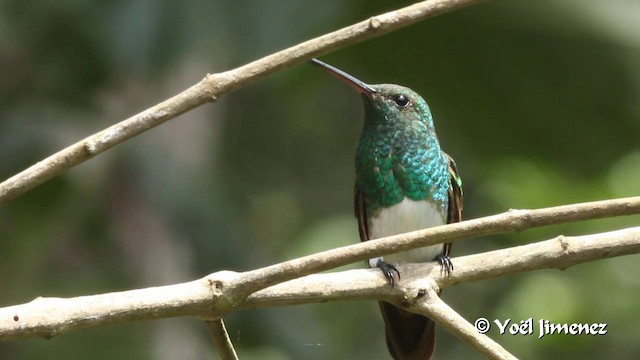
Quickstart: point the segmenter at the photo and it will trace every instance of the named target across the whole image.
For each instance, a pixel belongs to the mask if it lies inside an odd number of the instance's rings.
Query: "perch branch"
[[[234,311],[254,308],[342,300],[381,300],[402,304],[402,300],[407,296],[405,284],[423,280],[427,275],[440,287],[538,269],[551,268],[563,269],[569,266],[598,259],[640,252],[640,227],[592,235],[569,237],[560,237],[543,242],[452,259],[456,267],[450,279],[442,275],[438,266],[434,267],[433,263],[422,265],[406,265],[401,267],[403,278],[395,288],[389,287],[384,277],[375,269],[353,270],[329,274],[318,274],[280,284],[248,295],[245,301],[234,303],[227,300],[235,290],[243,287],[238,285],[250,280],[252,272],[240,273],[221,271],[191,282],[167,286],[64,299],[60,298],[37,298],[29,303],[7,307],[0,309],[0,340],[9,340],[39,336],[48,338],[65,332],[111,324],[180,316],[195,316],[209,320]],[[367,247],[369,241],[356,246]]]
[[[408,279],[421,278],[431,278],[440,289],[460,284],[528,271],[547,269],[556,269],[563,270],[570,266],[606,258],[640,253],[640,226],[616,231],[580,236],[559,236],[550,240],[477,254],[452,258],[456,268],[450,275],[442,274],[440,266],[434,263],[422,264],[405,264],[400,267],[402,278],[399,284],[400,289]],[[315,274],[282,283],[256,292],[249,296],[241,308],[251,308],[294,305],[325,301],[374,299],[394,302],[393,298],[379,298],[390,293],[384,290],[389,286],[376,268],[371,270],[352,270],[326,274]]]
[[[481,0],[428,0],[403,8],[372,17],[366,20],[288,48],[232,70],[214,74],[209,74],[201,81],[175,96],[121,122],[88,137],[48,157],[0,183],[0,203],[13,199],[69,169],[103,152],[116,145],[202,104],[215,101],[221,96],[273,73],[292,66],[312,57],[328,53],[334,50],[384,34],[434,16],[480,1]]]
[[[343,265],[379,256],[446,242],[452,242],[464,239],[501,233],[521,231],[530,228],[587,220],[640,213],[640,197],[624,198],[566,205],[533,210],[510,210],[505,213],[421,230],[409,233],[387,237],[325,251],[245,273],[247,281],[239,284],[238,295],[249,294],[272,285],[298,277],[331,269]],[[236,302],[244,299],[235,299]]]

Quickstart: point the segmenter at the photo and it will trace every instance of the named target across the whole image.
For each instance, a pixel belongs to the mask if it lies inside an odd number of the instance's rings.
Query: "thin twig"
[[[217,100],[221,96],[273,73],[292,66],[310,58],[371,38],[382,35],[425,19],[480,1],[481,0],[428,0],[403,8],[382,14],[280,51],[230,71],[208,75],[201,81],[175,96],[104,130],[88,137],[50,156],[19,173],[0,183],[0,203],[17,197],[48,180],[120,143],[200,105]]]
[[[206,321],[208,328],[217,350],[222,360],[238,360],[238,358],[223,321],[222,319]]]
[[[71,331],[111,324],[180,316],[196,316],[208,319],[219,317],[231,312],[246,309],[343,300],[381,300],[394,302],[406,295],[404,286],[405,282],[424,280],[427,275],[440,287],[544,268],[560,268],[604,258],[636,253],[640,253],[640,227],[599,234],[573,237],[560,237],[548,241],[458,258],[454,258],[455,270],[451,276],[454,280],[447,280],[433,264],[419,265],[406,265],[399,268],[403,275],[398,287],[390,288],[384,277],[375,269],[353,270],[329,274],[318,274],[276,285],[250,295],[245,301],[235,304],[226,301],[240,284],[247,281],[247,273],[221,271],[195,281],[167,286],[64,299],[60,298],[38,298],[29,303],[0,308],[0,340],[9,340],[32,337],[50,337]]]

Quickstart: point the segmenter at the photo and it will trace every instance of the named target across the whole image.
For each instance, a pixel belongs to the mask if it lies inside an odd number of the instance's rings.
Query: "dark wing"
[[[445,153],[449,161],[450,186],[448,192],[448,214],[447,223],[453,223],[462,221],[463,199],[462,180],[458,172],[456,164],[452,157]],[[451,249],[451,243],[446,243],[444,247],[444,255],[449,257]]]
[[[364,196],[362,192],[355,186],[355,200],[354,205],[355,213],[358,223],[358,228],[361,242],[369,240],[368,225],[367,221],[366,206]]]

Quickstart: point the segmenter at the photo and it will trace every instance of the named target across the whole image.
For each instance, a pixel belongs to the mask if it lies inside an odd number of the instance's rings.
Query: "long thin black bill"
[[[344,81],[352,87],[359,92],[369,96],[377,91],[369,85],[347,73],[341,70],[314,58],[309,61],[313,64],[319,66],[340,79]]]

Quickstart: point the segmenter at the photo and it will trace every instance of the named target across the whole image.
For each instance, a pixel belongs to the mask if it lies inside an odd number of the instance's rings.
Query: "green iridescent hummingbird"
[[[364,102],[365,119],[355,158],[356,172],[355,197],[355,209],[361,241],[379,238],[460,221],[462,208],[462,184],[454,160],[441,150],[435,131],[432,115],[426,101],[413,90],[402,86],[390,84],[369,85],[338,69],[314,58],[312,62],[344,81],[361,94]],[[435,346],[435,331],[433,321],[423,316],[411,313],[384,302],[379,302],[380,308],[384,319],[387,345],[393,359],[431,359]],[[368,266],[380,268],[392,286],[395,282],[394,273],[400,276],[395,264],[438,261],[446,272],[453,271],[453,266],[449,257],[451,244],[447,243],[398,253],[368,260]]]

